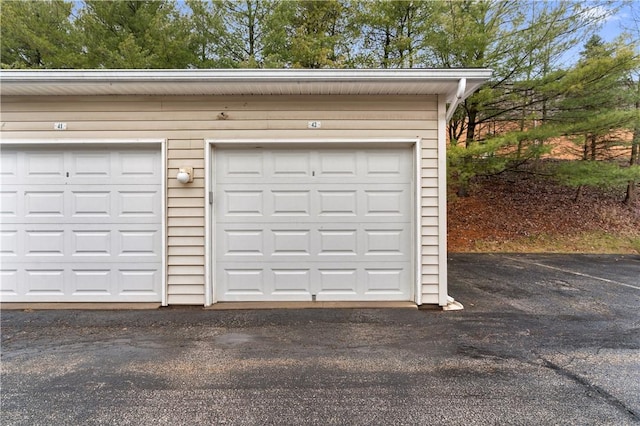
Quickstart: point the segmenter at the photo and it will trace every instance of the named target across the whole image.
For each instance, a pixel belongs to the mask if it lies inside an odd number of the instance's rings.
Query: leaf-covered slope
[[[448,251],[453,252],[482,251],[495,252],[565,252],[640,253],[640,202],[630,207],[623,205],[624,191],[607,191],[585,188],[578,202],[574,202],[576,189],[563,186],[541,177],[522,173],[505,173],[495,176],[475,179],[470,196],[461,198],[450,192],[448,206]]]

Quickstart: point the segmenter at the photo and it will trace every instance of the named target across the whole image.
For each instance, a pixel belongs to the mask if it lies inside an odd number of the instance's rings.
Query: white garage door
[[[215,151],[215,285],[217,301],[262,301],[311,300],[354,301],[411,300],[412,170],[411,149],[317,149],[313,150],[271,149],[219,149]]]
[[[161,300],[162,271],[161,198],[161,158],[159,150],[138,147],[113,149],[76,147],[56,148],[41,145],[20,148],[2,147],[1,194],[1,293],[3,302],[148,302]]]

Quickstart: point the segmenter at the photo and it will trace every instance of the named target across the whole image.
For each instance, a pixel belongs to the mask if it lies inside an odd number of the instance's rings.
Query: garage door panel
[[[261,152],[255,152],[244,150],[238,151],[229,151],[218,163],[218,179],[221,181],[234,180],[232,179],[262,178],[264,175],[264,159]]]
[[[28,266],[24,268],[11,268],[3,264],[0,274],[2,281],[0,293],[3,301],[63,302],[67,301],[86,302],[116,302],[156,301],[160,298],[161,272],[155,263],[137,263],[130,267],[114,265],[102,262],[73,265],[61,263],[42,262],[35,266]]]
[[[0,296],[4,302],[5,296],[10,297],[18,295],[19,289],[18,283],[19,281],[19,272],[17,268],[7,268],[4,264],[0,270]]]
[[[15,183],[17,179],[18,163],[18,153],[15,151],[13,151],[2,148],[0,158],[0,177],[3,183]]]
[[[407,261],[410,259],[410,236],[407,224],[402,223],[400,224],[378,224],[380,225],[368,224],[364,225],[362,235],[364,249],[363,250],[366,257],[377,258],[402,258]]]
[[[358,176],[358,169],[357,152],[328,151],[330,152],[318,152],[318,177],[325,178],[325,177],[332,178],[353,178]]]
[[[99,185],[94,187],[78,185],[35,185],[38,189],[30,189],[16,185],[2,185],[0,216],[3,223],[23,223],[26,219],[30,223],[146,223],[161,223],[161,190],[158,185],[133,185],[115,188]]]
[[[272,256],[280,258],[289,257],[293,259],[298,259],[301,257],[308,257],[313,253],[312,242],[312,234],[310,229],[295,229],[290,228],[286,229],[271,229],[272,241],[272,245],[271,250]]]
[[[356,149],[272,150],[245,151],[221,149],[215,152],[215,231],[216,249],[215,286],[217,299],[223,301],[298,300],[357,300],[409,300],[411,292],[411,233],[412,225],[411,202],[411,172],[412,158],[409,149],[377,150]],[[249,161],[244,171],[243,160]]]
[[[312,298],[309,288],[312,279],[311,275],[313,271],[304,265],[293,267],[289,264],[280,264],[271,269],[249,268],[245,265],[233,264],[225,268],[218,283],[226,301],[260,301],[269,300],[292,301],[306,301]]]
[[[129,151],[123,150],[111,154],[115,157],[113,161],[113,182],[119,184],[125,184],[134,182],[137,184],[153,184],[159,182],[161,177],[160,153],[156,151],[152,154],[138,151]]]
[[[67,184],[96,185],[101,184],[156,184],[161,179],[160,154],[157,150],[151,151],[142,151],[138,149],[105,150],[85,149],[79,147],[71,152],[63,149],[52,149],[44,145],[39,145],[23,149],[3,148],[2,153],[1,174],[3,183],[36,184],[46,185]]]
[[[312,170],[311,175],[287,176],[283,174],[267,177],[257,176],[249,178],[233,177],[224,177],[217,174],[215,178],[217,184],[227,184],[232,185],[236,184],[245,185],[249,184],[254,185],[264,185],[267,179],[269,183],[269,188],[273,185],[286,185],[288,188],[291,182],[301,186],[308,185],[314,185],[318,183],[318,178],[322,179],[323,183],[329,184],[340,185],[347,183],[352,184],[371,184],[371,179],[374,178],[384,176],[384,174],[375,174],[368,175],[364,173],[359,175],[342,176],[337,174],[326,174],[322,175],[316,170]],[[391,175],[385,176],[385,183],[396,184],[410,183],[411,177],[402,175],[398,177]]]
[[[24,216],[28,219],[43,219],[49,221],[65,217],[65,191],[61,189],[59,190],[49,190],[45,191],[39,190],[25,191],[23,196],[24,208]]]
[[[116,244],[116,252],[119,257],[120,261],[128,261],[124,259],[134,259],[129,261],[137,261],[141,259],[160,261],[162,237],[161,233],[157,228],[145,229],[143,227],[131,226],[124,228],[120,228],[117,233]]]
[[[0,229],[0,259],[5,263],[8,259],[17,257],[22,251],[22,247],[24,239],[21,239],[18,232],[17,227],[5,227],[2,229]]]
[[[24,277],[25,295],[46,296],[50,295],[61,296],[65,296],[65,270],[58,263],[47,268],[43,265],[36,268],[25,268],[24,273]]]
[[[76,152],[68,153],[70,158],[68,167],[69,171],[69,177],[72,183],[90,182],[94,184],[99,181],[111,182],[113,177],[112,167],[113,163],[112,158],[112,153],[108,151],[88,151],[83,152]]]
[[[253,229],[225,229],[220,236],[223,242],[222,249],[223,256],[228,257],[264,257],[265,249],[264,233],[263,229],[257,227]]]
[[[265,291],[265,283],[264,272],[261,268],[253,269],[244,265],[239,265],[236,267],[230,265],[222,270],[219,275],[220,279],[219,285],[226,300],[235,300],[233,301],[244,300],[253,301],[262,299],[266,296]]]
[[[67,184],[84,185],[101,185],[105,184],[112,185],[157,185],[161,180],[161,157],[159,151],[143,151],[124,148],[116,151],[104,150],[78,150],[66,153],[65,166],[66,180]]]
[[[305,256],[317,256],[317,262],[339,260],[343,256],[351,256],[355,255],[376,261],[388,257],[394,260],[410,261],[410,234],[407,223],[351,223],[337,222],[325,225],[302,223],[265,223],[254,222],[245,224],[219,224],[216,231],[217,239],[221,243],[217,248],[219,256],[229,259],[237,257],[248,260],[258,258],[263,261],[280,260],[296,261]]]
[[[91,295],[98,296],[110,296],[111,284],[114,279],[111,270],[103,268],[89,269],[75,269],[71,270],[70,291],[74,296],[82,295],[87,296]]]
[[[142,152],[138,150],[130,150],[124,149],[116,151],[78,151],[69,153],[70,158],[70,178],[78,183],[90,182],[95,183],[103,179],[108,179],[108,182],[122,184],[131,183],[133,178],[137,183],[146,184],[152,184],[160,179],[161,171],[159,166],[160,158],[159,152]]]
[[[70,238],[70,250],[68,255],[80,258],[87,259],[93,257],[98,257],[102,258],[114,255],[112,231],[108,228],[104,229],[98,229],[92,228],[80,229],[74,226],[74,229],[70,229],[68,233]]]
[[[398,294],[402,294],[404,284],[408,278],[406,269],[401,267],[377,267],[375,268],[365,268],[364,273],[365,271],[366,294],[377,294],[381,295]]]
[[[25,245],[25,256],[30,258],[41,257],[54,257],[65,258],[65,233],[63,229],[48,229],[40,230],[28,229],[24,231]]]
[[[264,191],[260,189],[249,190],[245,188],[246,189],[229,189],[224,191],[221,205],[224,209],[223,214],[224,217],[239,216],[248,216],[250,217],[263,216],[264,206],[263,200],[264,198]]]
[[[407,207],[411,201],[412,196],[407,184],[357,184],[350,186],[332,183],[316,184],[293,183],[255,184],[218,184],[219,190],[216,195],[216,214],[219,223],[231,223],[255,221],[259,218],[263,222],[316,222],[325,216],[327,220],[338,220],[358,222],[367,221],[371,222],[392,221],[411,221],[411,213]]]
[[[358,288],[360,282],[358,269],[351,266],[339,268],[337,264],[330,268],[319,267],[318,271],[319,279],[318,281],[317,300],[331,300],[332,298],[349,299],[357,296],[362,293]]]
[[[86,262],[95,261],[94,257],[102,261],[112,261],[116,259],[120,262],[156,262],[161,260],[161,231],[153,224],[121,224],[116,228],[110,227],[107,223],[100,226],[92,225],[21,224],[13,226],[4,225],[0,232],[0,253],[3,263],[29,263],[45,261],[55,256],[63,261]]]
[[[25,152],[22,158],[22,165],[19,161],[19,167],[22,166],[22,173],[18,172],[25,182],[32,184],[38,183],[43,184],[59,184],[64,183],[65,177],[65,153],[60,151],[41,152],[37,151]]]
[[[320,258],[324,257],[333,256],[351,257],[356,258],[358,254],[358,231],[357,227],[346,228],[330,227],[327,229],[322,229],[318,231],[319,235],[319,249],[317,254]]]
[[[407,211],[406,206],[409,199],[409,195],[407,190],[397,189],[386,189],[380,188],[378,189],[368,189],[364,190],[365,206],[365,216],[370,217],[375,216],[377,220],[384,218],[392,217],[396,220],[399,218],[406,218],[409,212]]]
[[[317,191],[318,202],[319,210],[316,215],[323,216],[335,216],[339,217],[350,216],[354,218],[357,217],[358,205],[358,191],[354,190],[335,188],[337,189],[328,188]]]
[[[312,270],[303,268],[291,269],[283,268],[281,269],[272,269],[271,272],[273,280],[273,287],[271,294],[277,297],[281,296],[290,297],[301,296],[306,298],[309,294],[309,289],[312,283],[311,278]]]
[[[160,288],[161,278],[161,271],[153,264],[146,265],[137,263],[128,268],[125,266],[118,268],[118,296],[128,296],[132,297],[139,296],[148,296],[155,297],[159,296],[157,289]]]
[[[14,189],[7,188],[7,186],[3,185],[0,192],[0,220],[4,221],[9,219],[14,218],[18,215],[18,191]]]
[[[161,194],[158,188],[149,188],[133,187],[117,191],[116,196],[116,208],[114,209],[118,218],[130,222],[135,219],[139,219],[145,222],[152,220],[160,221],[160,202]]]
[[[71,211],[70,215],[75,218],[84,217],[104,219],[110,217],[111,207],[111,193],[108,191],[88,191],[72,190],[70,194],[71,204]]]
[[[405,264],[400,262],[386,262],[375,267],[349,262],[335,262],[319,266],[313,262],[277,262],[264,269],[257,265],[249,265],[241,263],[228,263],[219,275],[218,285],[224,301],[260,301],[269,300],[292,301],[311,301],[315,295],[317,301],[337,301],[390,300],[394,301],[407,300],[407,284],[410,280],[408,271]]]
[[[312,195],[310,190],[282,189],[284,190],[271,190],[269,195],[273,198],[271,202],[272,208],[272,216],[283,216],[289,218],[309,217],[311,215],[312,207]]]
[[[382,177],[386,180],[396,177],[406,181],[406,170],[410,170],[411,166],[408,156],[395,153],[383,152],[372,152],[367,155],[365,161],[365,173],[368,178],[377,178]]]
[[[94,149],[87,147],[75,150],[59,146],[3,147],[3,164],[9,164],[9,173],[2,174],[2,225],[0,229],[0,249],[2,273],[6,280],[2,287],[3,302],[120,301],[160,301],[162,284],[161,175],[160,152],[155,148]]]
[[[296,152],[274,151],[269,153],[265,153],[267,171],[267,175],[276,178],[284,178],[288,179],[293,178],[310,178],[312,173],[311,158],[311,152]]]
[[[273,226],[266,228],[262,223],[251,223],[247,224],[219,224],[216,230],[216,240],[220,242],[216,248],[219,257],[229,259],[240,258],[248,261],[252,259],[264,261],[267,256],[277,257],[278,259],[295,261],[303,257],[311,255],[313,250],[312,231],[307,224],[297,223],[270,224]]]
[[[252,183],[261,184],[267,179],[272,183],[291,184],[294,177],[297,183],[317,183],[318,176],[328,183],[369,183],[370,179],[384,177],[386,183],[408,183],[412,180],[409,171],[412,166],[412,157],[399,150],[395,153],[387,149],[360,150],[326,149],[318,151],[299,150],[266,150],[224,149],[223,155],[216,157],[217,166],[216,179],[218,183]]]
[[[319,268],[320,284],[317,294],[317,300],[322,301],[353,300],[369,300],[376,301],[391,300],[395,301],[402,300],[407,300],[407,284],[410,280],[409,271],[404,263],[398,262],[384,262],[375,267],[359,265],[336,263],[332,268]]]

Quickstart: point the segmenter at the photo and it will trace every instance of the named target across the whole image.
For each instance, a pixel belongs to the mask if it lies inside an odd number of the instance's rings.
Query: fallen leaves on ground
[[[513,251],[513,244],[507,244],[515,241],[530,241],[534,245],[537,236],[543,235],[556,241],[559,247],[563,247],[563,239],[570,239],[578,234],[596,232],[630,238],[640,238],[640,201],[633,206],[623,205],[624,192],[585,188],[579,200],[575,202],[576,189],[562,186],[546,178],[527,173],[508,172],[493,176],[474,179],[469,197],[456,197],[454,192],[450,192],[448,204],[448,248],[449,252],[487,251],[486,247],[493,247],[492,251],[499,251],[503,244]],[[525,244],[521,246],[524,252],[536,249]],[[567,251],[576,251],[567,243]]]

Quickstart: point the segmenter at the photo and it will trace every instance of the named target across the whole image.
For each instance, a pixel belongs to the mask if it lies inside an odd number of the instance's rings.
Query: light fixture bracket
[[[176,178],[180,183],[184,184],[193,182],[193,167],[189,167],[185,166],[186,167],[180,167],[176,176]]]

